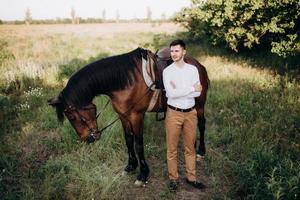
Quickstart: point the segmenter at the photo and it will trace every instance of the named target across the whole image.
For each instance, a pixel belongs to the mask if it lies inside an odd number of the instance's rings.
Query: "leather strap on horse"
[[[152,83],[152,84],[147,90],[143,96],[136,102],[130,106],[128,110],[126,110],[123,114],[122,112],[122,116],[126,116],[130,110],[134,108],[134,106],[138,104],[149,92],[150,91],[151,91],[152,86],[153,88],[154,83]],[[116,118],[116,119],[111,122],[106,126],[100,130],[100,134],[102,134],[103,131],[111,126],[117,121],[121,118],[119,117]],[[128,120],[130,124],[131,125],[130,121],[125,117],[123,118],[127,120]]]
[[[106,108],[110,101],[109,99],[108,99],[105,105],[101,111],[97,114],[96,118],[97,120],[100,115],[101,113],[102,115],[102,111]]]
[[[152,70],[151,69],[152,67],[148,64],[147,60],[145,60],[142,56],[142,69],[143,77],[145,82],[148,87],[149,88],[154,91],[156,89],[152,86],[155,86],[155,81],[154,83],[153,74],[151,78],[151,74],[150,74]],[[148,61],[150,60],[148,55],[147,57]]]

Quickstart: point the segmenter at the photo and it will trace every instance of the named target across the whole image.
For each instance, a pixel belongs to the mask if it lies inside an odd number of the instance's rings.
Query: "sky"
[[[82,18],[101,18],[104,8],[106,19],[115,19],[117,11],[119,13],[120,19],[126,19],[145,18],[147,7],[149,7],[152,13],[152,19],[160,19],[163,13],[168,17],[172,16],[176,12],[181,10],[181,8],[190,6],[192,0],[0,0],[0,20],[24,20],[26,9],[30,9],[32,18],[35,19],[54,19],[58,17],[61,18],[71,18],[71,9],[74,8],[76,15]]]

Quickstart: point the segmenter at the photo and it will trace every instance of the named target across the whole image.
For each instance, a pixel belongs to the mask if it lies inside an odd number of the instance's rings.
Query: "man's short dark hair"
[[[173,41],[172,41],[169,46],[171,46],[169,47],[179,45],[184,49],[186,49],[186,45],[184,41],[180,39],[178,39]]]

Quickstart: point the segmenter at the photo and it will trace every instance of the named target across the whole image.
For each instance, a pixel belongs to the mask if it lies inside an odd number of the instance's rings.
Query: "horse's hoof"
[[[136,169],[136,166],[128,165],[127,165],[124,170],[126,172],[128,173],[126,174],[131,174],[135,173]]]
[[[146,185],[148,182],[149,181],[142,182],[144,181],[136,180],[134,184],[135,186],[140,187],[146,187]]]
[[[204,159],[204,155],[197,154],[196,157],[197,162],[198,161],[202,161]]]
[[[122,176],[127,176],[129,173],[127,171],[123,171],[122,174]]]

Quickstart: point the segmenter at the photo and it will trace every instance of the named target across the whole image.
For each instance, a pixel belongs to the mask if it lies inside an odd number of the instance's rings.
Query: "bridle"
[[[79,115],[81,122],[83,122],[89,129],[89,134],[86,139],[86,142],[91,143],[92,143],[96,140],[100,139],[101,135],[102,135],[103,131],[111,126],[120,119],[120,116],[111,121],[108,125],[104,127],[100,130],[99,131],[97,127],[95,128],[91,128],[88,123],[88,120],[78,111],[81,110],[89,110],[93,109],[96,110],[96,106],[93,104],[90,105],[81,107],[77,107],[73,105],[68,105],[64,112],[74,111]],[[138,104],[151,90],[151,89],[154,84],[153,82],[153,85],[150,86],[142,97],[128,108],[121,116],[122,116],[125,118],[124,119],[128,120],[131,126],[132,126],[129,120],[125,117],[123,116],[126,116],[129,111],[134,108],[134,106]],[[96,116],[96,120],[107,106],[109,102],[109,99],[103,108]]]
[[[80,110],[89,110],[93,109],[96,110],[96,106],[93,104],[88,104],[90,105],[79,107],[77,107],[73,105],[67,105],[67,108],[63,111],[66,112],[75,111],[78,115],[80,117],[80,121],[85,124],[88,128],[89,130],[89,134],[86,139],[86,142],[91,143],[100,138],[104,130],[111,126],[117,121],[120,119],[120,116],[113,120],[106,126],[100,130],[99,131],[97,127],[95,128],[90,127],[88,121],[79,111]],[[125,112],[121,114],[122,117],[126,116],[129,111],[134,108],[134,106],[138,104],[151,90],[152,87],[158,83],[153,83],[147,90],[144,95],[128,108]],[[149,59],[152,59],[154,63],[154,67],[158,65],[157,60],[159,57],[156,53],[153,55],[153,57],[148,54],[149,55]],[[103,108],[96,116],[96,121],[102,112],[107,106],[109,102],[109,99]],[[126,117],[123,119],[127,119]],[[129,120],[128,120],[130,124],[131,124]]]
[[[89,130],[89,135],[86,139],[87,142],[89,143],[93,142],[101,137],[101,131],[99,131],[97,127],[95,128],[90,127],[90,126],[87,119],[78,111],[81,110],[96,110],[96,106],[94,104],[90,104],[90,105],[79,107],[77,107],[73,105],[68,105],[66,109],[64,110],[65,114],[67,112],[73,111],[77,113],[79,117],[81,122],[87,126]],[[99,118],[100,113],[96,116],[96,120],[97,120],[98,116]]]

